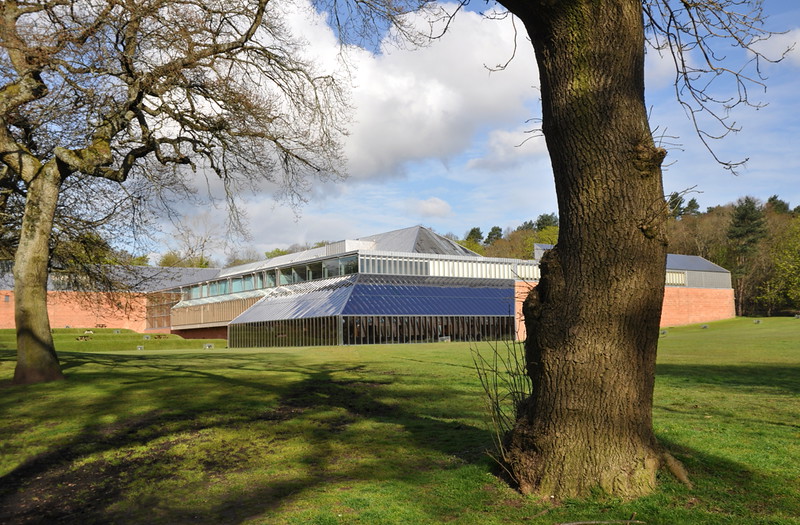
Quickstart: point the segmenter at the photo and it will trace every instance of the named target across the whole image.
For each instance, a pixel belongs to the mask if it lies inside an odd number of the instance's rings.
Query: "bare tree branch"
[[[662,0],[643,0],[642,4],[649,32],[648,42],[657,52],[668,51],[674,63],[676,72],[674,84],[676,97],[690,119],[700,140],[718,163],[734,172],[748,160],[724,160],[717,155],[712,142],[740,130],[738,124],[730,118],[730,111],[741,105],[758,108],[764,105],[750,94],[753,89],[766,90],[765,78],[762,68],[763,63],[780,61],[785,55],[769,57],[759,50],[758,44],[774,34],[764,27],[765,18],[761,0],[726,0],[712,1]],[[720,52],[724,50],[744,52],[748,55],[744,60],[738,60]]]

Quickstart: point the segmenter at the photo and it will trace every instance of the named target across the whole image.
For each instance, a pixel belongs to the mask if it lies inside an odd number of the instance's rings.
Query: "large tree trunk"
[[[524,307],[527,327],[526,360],[534,391],[507,440],[509,467],[523,492],[556,499],[588,495],[597,488],[620,497],[636,497],[652,491],[661,456],[652,429],[651,415],[657,343],[665,274],[666,242],[664,227],[666,215],[660,168],[665,152],[655,147],[649,128],[644,100],[644,37],[641,0],[503,0],[503,4],[522,19],[533,43],[539,66],[543,112],[543,128],[554,171],[560,218],[559,244],[542,259],[542,280],[529,296]]]
[[[15,284],[15,314],[18,356],[13,383],[26,384],[64,379],[55,350],[47,310],[47,288],[49,244],[58,197],[61,179],[54,161],[43,167],[28,186],[27,198],[13,272]]]

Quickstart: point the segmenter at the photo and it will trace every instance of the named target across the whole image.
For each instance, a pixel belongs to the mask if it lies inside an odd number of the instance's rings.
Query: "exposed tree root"
[[[679,481],[684,484],[687,488],[692,489],[693,485],[689,477],[686,469],[681,462],[665,451],[662,451],[662,457],[663,463],[673,476]]]

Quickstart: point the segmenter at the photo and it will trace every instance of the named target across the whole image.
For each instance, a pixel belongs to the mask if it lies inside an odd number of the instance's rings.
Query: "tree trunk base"
[[[530,443],[518,428],[511,433],[506,453],[507,467],[522,494],[538,496],[542,500],[554,502],[570,498],[587,497],[598,492],[626,499],[635,499],[652,493],[656,485],[656,474],[661,465],[661,455],[654,447],[638,445],[628,450],[622,450],[609,444],[587,443],[581,446],[563,436],[556,437],[547,443]]]
[[[54,369],[52,368],[44,370],[25,368],[17,366],[15,372],[12,382],[13,385],[26,385],[44,382],[64,380],[65,378],[62,372],[58,369]]]
[[[558,502],[568,498],[588,497],[598,492],[627,500],[649,495],[655,490],[657,472],[663,468],[691,490],[693,486],[684,465],[659,446],[655,441],[635,444],[627,439],[622,444],[602,439],[578,444],[564,433],[557,433],[548,439],[534,439],[530,429],[525,428],[524,417],[507,436],[504,454],[504,468],[511,481],[522,494],[535,496],[544,501]]]

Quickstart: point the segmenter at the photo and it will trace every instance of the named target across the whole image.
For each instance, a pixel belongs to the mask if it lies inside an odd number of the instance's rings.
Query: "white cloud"
[[[347,144],[351,178],[340,184],[314,184],[307,203],[297,214],[271,200],[269,184],[258,188],[265,193],[247,199],[246,207],[253,233],[252,245],[262,251],[298,243],[359,237],[422,223],[440,232],[465,233],[471,226],[512,228],[543,213],[557,212],[554,183],[542,139],[534,139],[519,147],[537,123],[525,124],[538,113],[537,69],[529,42],[520,34],[516,57],[505,71],[491,73],[483,66],[505,62],[513,51],[511,21],[486,21],[476,14],[462,11],[455,19],[450,32],[427,48],[412,51],[385,48],[379,56],[359,48],[348,52],[353,79],[353,122]],[[770,71],[768,106],[760,111],[738,107],[734,115],[744,130],[715,144],[723,158],[751,157],[747,169],[737,178],[720,168],[699,143],[683,110],[673,100],[674,66],[669,56],[661,57],[651,52],[647,58],[647,103],[652,106],[653,126],[677,136],[682,147],[671,149],[667,161],[679,160],[665,172],[666,191],[679,191],[696,185],[701,206],[720,204],[750,193],[764,200],[776,192],[794,206],[800,204],[800,195],[793,180],[800,162],[794,143],[798,134],[795,66],[800,62],[796,51]],[[340,67],[335,37],[318,16],[307,10],[286,20],[308,37],[310,57],[318,49],[325,67]],[[800,38],[799,29],[769,42],[779,50]]]
[[[271,15],[279,18],[286,26],[293,36],[299,37],[300,44],[294,52],[316,67],[328,73],[332,70],[342,67],[342,56],[338,40],[333,31],[327,24],[327,14],[318,12],[308,0],[299,0],[286,2],[270,2]]]
[[[676,74],[676,67],[674,58],[668,50],[657,50],[650,47],[646,47],[647,52],[645,60],[645,78],[647,89],[660,89],[674,85]],[[691,56],[686,58],[690,60]]]
[[[528,127],[520,127],[512,131],[498,129],[490,132],[485,145],[481,150],[482,156],[469,161],[467,165],[470,168],[497,170],[515,166],[530,161],[535,157],[543,156],[547,154],[546,142],[540,132],[533,123]]]
[[[532,86],[538,83],[533,55],[521,36],[516,57],[504,71],[490,72],[485,66],[505,62],[512,55],[514,47],[514,33],[510,18],[502,21],[488,20],[475,13],[461,12],[453,21],[450,29],[444,36],[427,47],[411,51],[394,49],[375,56],[363,50],[355,60],[353,101],[356,107],[352,129],[346,148],[351,176],[358,178],[383,177],[402,173],[405,162],[433,157],[444,159],[467,149],[477,132],[520,124],[532,116],[525,104],[539,95]]]
[[[424,218],[441,217],[446,217],[452,214],[452,208],[449,203],[437,197],[431,197],[425,200],[417,200],[409,201],[408,205],[409,211]]]
[[[795,66],[800,66],[800,27],[783,33],[775,34],[766,40],[759,43],[757,46],[758,51],[762,53],[769,59],[776,60],[785,55],[784,61]]]

